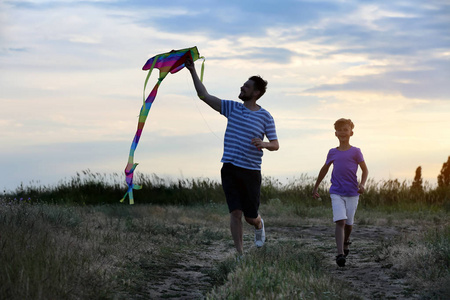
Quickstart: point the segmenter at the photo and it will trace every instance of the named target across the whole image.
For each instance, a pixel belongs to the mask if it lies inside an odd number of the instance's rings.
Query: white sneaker
[[[255,243],[256,247],[261,247],[264,245],[265,239],[265,232],[263,219],[261,219],[262,228],[260,229],[255,229]]]

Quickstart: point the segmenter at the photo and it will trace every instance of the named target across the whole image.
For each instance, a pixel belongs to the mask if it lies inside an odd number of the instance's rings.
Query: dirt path
[[[212,270],[218,263],[228,257],[233,255],[236,251],[227,242],[220,241],[204,247],[201,252],[189,253],[183,256],[183,259],[176,262],[177,267],[172,269],[170,273],[159,281],[150,283],[148,288],[149,294],[145,299],[181,299],[185,300],[190,299],[194,300],[203,299],[205,293],[211,289],[213,285],[207,271]]]
[[[332,275],[347,284],[355,294],[363,299],[418,299],[416,295],[411,295],[409,287],[403,279],[394,279],[393,272],[390,265],[386,262],[380,259],[378,251],[383,240],[389,240],[400,234],[406,230],[396,227],[358,226],[352,234],[352,243],[345,267],[341,268],[337,266],[334,260],[336,254],[334,238],[334,227],[328,226],[319,226],[315,225],[298,229],[296,234],[301,236],[301,240],[313,249],[324,252],[329,259],[326,262],[328,270]],[[275,236],[279,235],[286,239],[293,229],[274,228]]]
[[[363,299],[419,299],[415,295],[411,295],[408,285],[402,279],[394,279],[392,266],[379,259],[378,251],[383,239],[388,240],[402,233],[405,229],[394,227],[357,226],[352,234],[353,243],[345,267],[340,269],[335,263],[334,226],[314,225],[293,228],[289,227],[266,227],[267,243],[285,240],[298,240],[316,251],[321,251],[330,259],[326,261],[328,271],[335,277],[347,284],[355,294]],[[151,299],[203,299],[206,292],[212,288],[212,284],[207,272],[213,268],[217,263],[234,254],[234,250],[231,243],[220,241],[206,247],[203,251],[184,255],[183,261],[178,261],[169,274],[157,282],[150,283],[148,287]],[[252,247],[251,241],[245,241],[245,247]]]

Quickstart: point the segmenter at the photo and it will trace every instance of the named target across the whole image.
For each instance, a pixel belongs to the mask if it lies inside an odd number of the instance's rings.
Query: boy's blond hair
[[[353,131],[354,125],[354,123],[350,120],[352,119],[339,118],[334,124],[334,126],[335,130],[336,130],[345,125],[349,125]]]

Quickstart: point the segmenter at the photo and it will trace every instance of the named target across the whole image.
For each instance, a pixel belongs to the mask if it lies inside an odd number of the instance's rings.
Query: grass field
[[[443,299],[450,294],[450,262],[449,189],[426,188],[419,194],[411,190],[406,183],[392,181],[370,184],[367,193],[362,196],[356,219],[352,255],[348,266],[342,270],[336,267],[333,260],[335,249],[329,199],[324,185],[322,201],[311,200],[312,178],[301,177],[284,186],[271,178],[264,179],[261,211],[266,223],[267,243],[261,250],[253,247],[253,230],[248,226],[244,227],[245,256],[240,259],[236,259],[228,225],[228,215],[220,185],[212,181],[200,179],[169,182],[153,176],[141,176],[145,189],[136,194],[136,204],[132,206],[118,202],[125,190],[123,184],[115,181],[116,176],[93,174],[88,171],[54,187],[21,186],[14,192],[4,193],[0,201],[0,299],[274,299],[366,299],[370,298],[415,299]]]

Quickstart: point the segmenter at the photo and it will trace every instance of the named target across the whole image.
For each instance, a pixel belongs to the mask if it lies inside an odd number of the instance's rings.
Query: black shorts
[[[245,217],[254,218],[258,218],[258,211],[260,203],[261,173],[259,170],[251,170],[235,166],[230,163],[224,163],[221,172],[222,185],[226,198],[230,214],[233,210],[239,210],[243,211]]]

